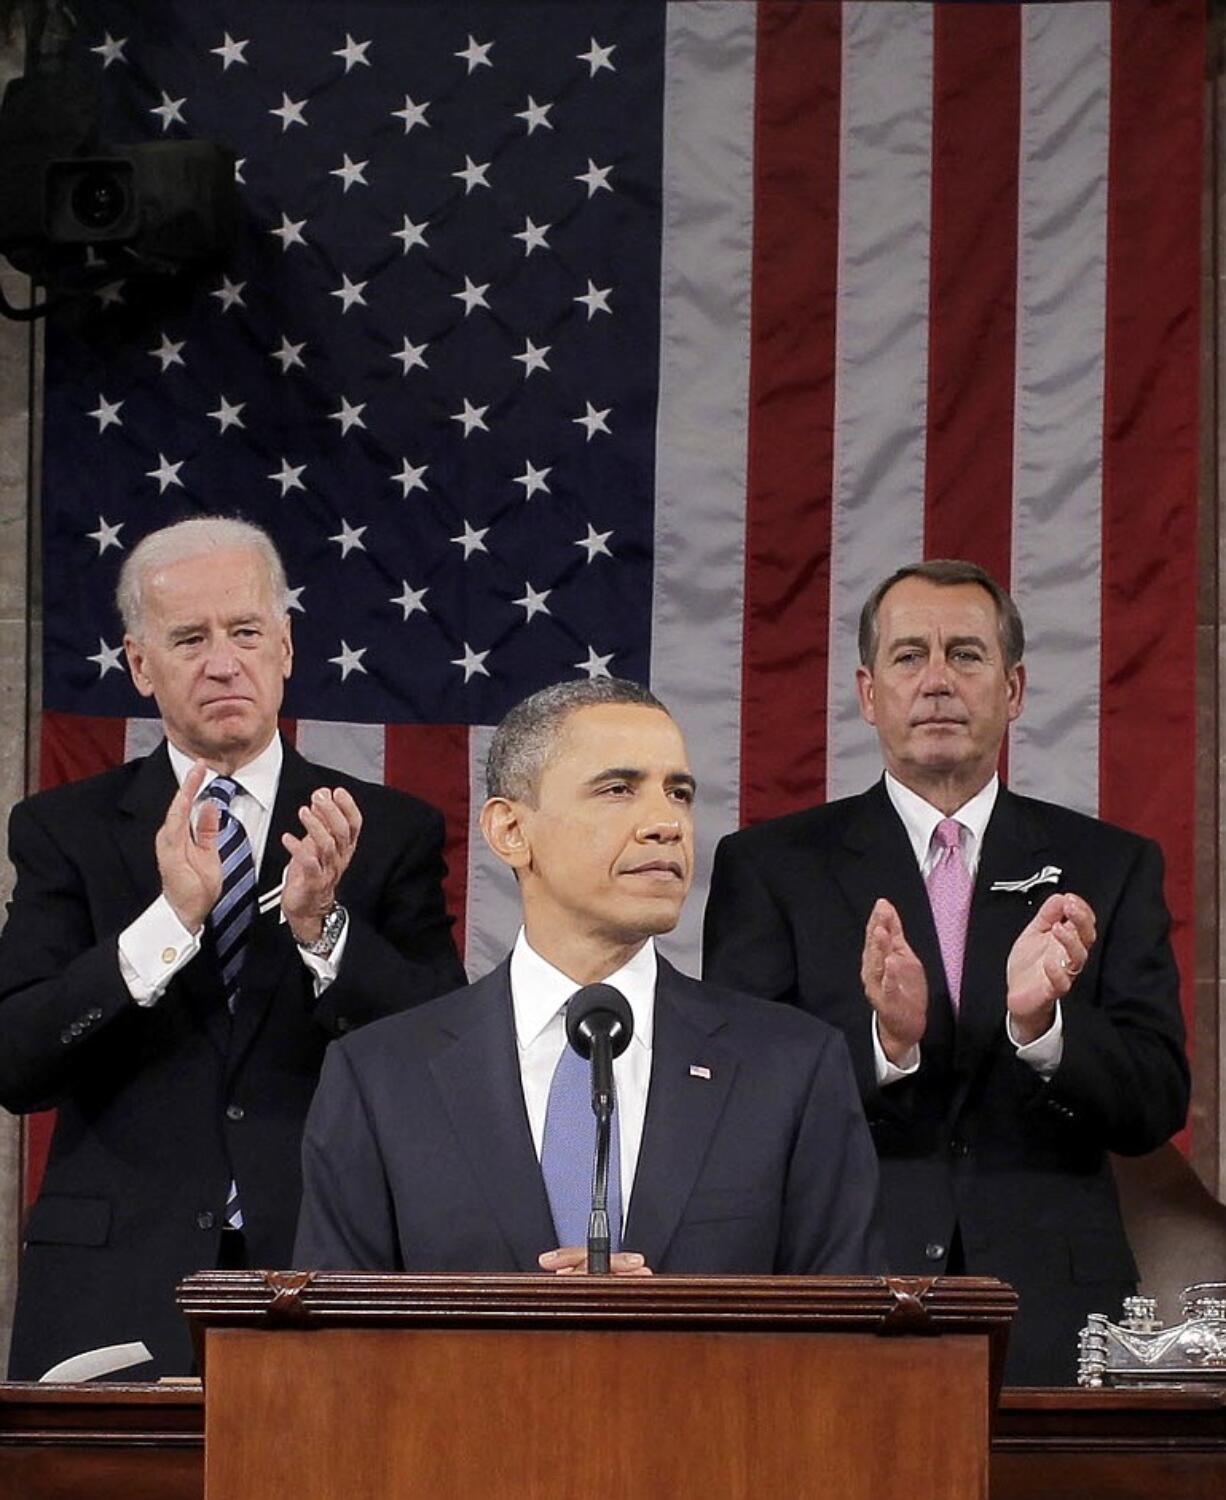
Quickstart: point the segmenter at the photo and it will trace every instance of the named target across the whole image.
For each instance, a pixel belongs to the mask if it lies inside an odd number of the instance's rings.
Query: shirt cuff
[[[164,895],[160,896],[119,935],[118,952],[121,975],[134,1001],[144,1007],[152,1006],[161,996],[172,979],[200,950],[200,934],[192,935],[180,921]]]
[[[303,962],[312,973],[314,985],[314,992],[317,999],[337,977],[350,930],[350,920],[346,911],[343,927],[335,945],[328,956],[322,957],[311,953],[299,943],[298,950]]]
[[[872,1022],[872,1034],[874,1053],[876,1080],[879,1087],[886,1087],[914,1074],[920,1066],[920,1048],[918,1044],[912,1047],[901,1065],[895,1064],[887,1057],[881,1043],[878,1030],[878,1018],[874,1011]]]
[[[1031,1067],[1043,1078],[1050,1078],[1059,1067],[1063,1052],[1061,1003],[1057,999],[1053,1020],[1048,1030],[1029,1044],[1020,1044],[1014,1033],[1011,1016],[1006,1016],[1006,1030],[1009,1040],[1015,1048],[1017,1057]]]

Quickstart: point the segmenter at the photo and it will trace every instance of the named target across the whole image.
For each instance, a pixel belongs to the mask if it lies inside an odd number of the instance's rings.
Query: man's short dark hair
[[[486,796],[522,801],[535,805],[540,780],[563,723],[573,713],[584,708],[614,704],[638,705],[668,712],[660,700],[643,685],[626,679],[597,677],[555,684],[535,692],[510,710],[494,732],[485,764]]]
[[[917,577],[940,586],[975,584],[987,591],[995,605],[999,635],[1006,671],[1016,667],[1023,657],[1025,643],[1024,626],[1018,609],[1008,592],[977,564],[960,559],[934,559],[902,567],[878,584],[869,595],[860,614],[858,637],[860,662],[871,671],[878,646],[878,613],[882,599],[893,586],[907,578]]]

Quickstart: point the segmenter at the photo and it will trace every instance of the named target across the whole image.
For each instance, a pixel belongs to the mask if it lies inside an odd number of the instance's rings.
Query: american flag
[[[854,710],[854,615],[875,579],[922,554],[971,556],[1012,587],[1029,625],[1030,700],[1007,748],[1011,785],[1121,821],[1163,841],[1187,994],[1191,988],[1195,535],[1198,446],[1198,257],[1204,21],[1201,0],[1049,4],[761,3],[246,3],[82,3],[80,46],[103,84],[109,140],[213,138],[238,154],[242,229],[223,270],[169,297],[124,283],[47,329],[43,508],[46,617],[42,781],[49,784],[148,748],[157,734],[122,670],[111,594],[122,555],[146,531],[193,511],[236,510],[268,526],[284,553],[296,599],[287,727],[305,754],[432,797],[449,815],[450,894],[473,973],[502,956],[514,927],[515,896],[473,830],[488,729],[520,696],[550,680],[609,672],[651,682],[686,728],[700,785],[701,855],[738,824],[861,788],[879,772],[874,740]],[[672,952],[692,968],[702,904],[701,879]]]

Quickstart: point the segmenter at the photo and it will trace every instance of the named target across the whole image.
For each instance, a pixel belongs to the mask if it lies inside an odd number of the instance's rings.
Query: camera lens
[[[128,195],[125,184],[112,172],[96,169],[85,172],[71,188],[70,203],[72,213],[84,228],[94,231],[101,231],[111,228],[122,218],[128,207]]]

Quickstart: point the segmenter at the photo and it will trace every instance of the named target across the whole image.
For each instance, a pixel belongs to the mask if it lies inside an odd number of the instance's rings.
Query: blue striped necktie
[[[218,776],[207,786],[204,796],[219,805],[220,821],[217,848],[222,868],[222,892],[209,917],[209,923],[215,942],[227,1004],[232,1015],[236,1008],[248,933],[255,916],[255,896],[256,873],[252,849],[243,824],[230,809],[232,800],[239,788],[233,778]]]

